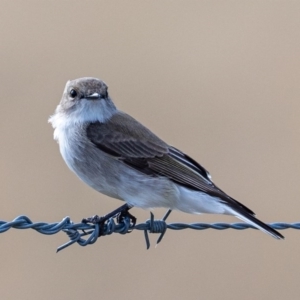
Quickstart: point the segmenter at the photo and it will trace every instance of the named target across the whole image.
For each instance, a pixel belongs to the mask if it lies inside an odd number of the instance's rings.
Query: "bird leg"
[[[133,216],[133,215],[129,213],[129,209],[133,208],[132,207],[132,206],[127,205],[127,207],[126,207],[121,211],[117,214],[116,218],[118,223],[122,223],[125,218],[128,217],[130,220],[130,224],[133,228],[135,226],[137,218]],[[130,232],[133,230],[129,231]]]
[[[95,224],[99,224],[100,225],[100,229],[99,236],[101,236],[104,230],[104,226],[106,221],[107,221],[111,218],[116,218],[118,223],[121,223],[124,219],[125,217],[129,217],[129,218],[133,227],[136,223],[136,217],[135,217],[128,212],[133,206],[131,206],[126,203],[120,207],[109,213],[103,216],[99,216],[97,215],[82,219],[82,223],[88,224],[87,223]]]

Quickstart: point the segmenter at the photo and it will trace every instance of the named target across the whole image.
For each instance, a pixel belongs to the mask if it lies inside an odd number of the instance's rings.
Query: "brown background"
[[[52,138],[53,131],[47,120],[58,103],[67,80],[85,76],[99,77],[108,83],[112,97],[119,108],[134,116],[163,138],[192,156],[210,170],[216,183],[231,195],[253,209],[264,222],[281,221],[291,222],[300,221],[299,187],[300,169],[299,145],[300,111],[300,1],[19,1],[1,0],[0,5],[0,126],[1,153],[0,157],[1,219],[8,221],[23,213],[35,221],[56,222],[68,215],[77,223],[84,216],[109,212],[122,203],[97,193],[78,180],[66,167]],[[100,239],[95,245],[83,248],[76,244],[56,255],[55,248],[69,239],[62,233],[52,236],[45,236],[32,231],[11,230],[0,235],[1,255],[0,299],[252,299],[299,299],[300,253],[300,231],[285,230],[286,241],[278,241],[260,232],[252,230],[242,231],[169,231],[160,246],[154,247],[157,236],[151,236],[152,248],[146,252],[142,232],[136,231],[129,235],[114,235]],[[171,214],[170,222],[234,222],[235,218],[223,216],[192,216],[179,212]],[[150,213],[134,208],[139,223],[145,221]],[[155,210],[156,217],[160,218],[165,211]]]

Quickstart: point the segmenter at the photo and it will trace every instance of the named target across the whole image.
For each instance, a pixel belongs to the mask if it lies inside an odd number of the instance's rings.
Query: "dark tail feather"
[[[268,234],[277,239],[284,239],[284,236],[279,233],[279,232],[272,228],[268,225],[257,219],[252,215],[244,212],[244,213],[239,212],[235,211],[235,216],[247,223],[248,223],[254,226],[264,232]]]

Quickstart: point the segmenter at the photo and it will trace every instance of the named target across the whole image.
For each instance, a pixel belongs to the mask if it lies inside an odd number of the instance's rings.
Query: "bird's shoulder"
[[[94,122],[87,125],[86,132],[88,139],[99,148],[103,150],[110,150],[111,154],[114,153],[124,157],[150,157],[159,156],[168,153],[168,145],[151,131],[131,116],[118,110],[110,119],[105,122]]]

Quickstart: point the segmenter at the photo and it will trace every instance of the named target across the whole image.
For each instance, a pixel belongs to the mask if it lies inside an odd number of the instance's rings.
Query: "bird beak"
[[[85,98],[89,100],[95,100],[100,99],[100,94],[96,93],[94,93],[92,94],[85,97]]]

